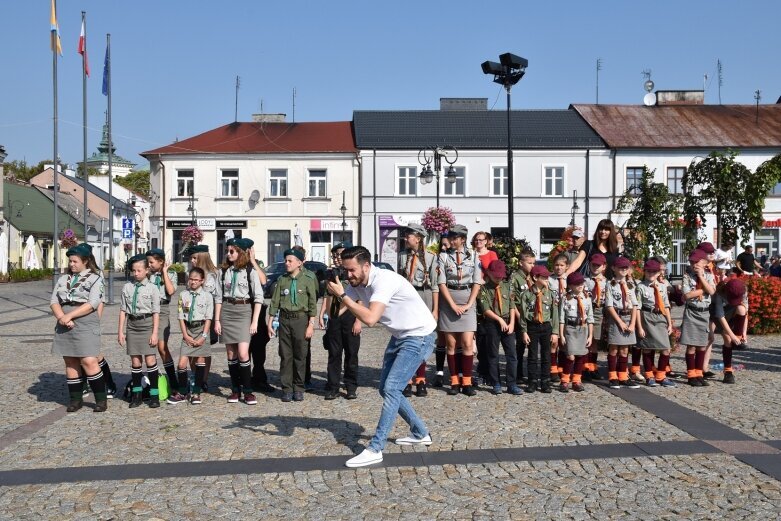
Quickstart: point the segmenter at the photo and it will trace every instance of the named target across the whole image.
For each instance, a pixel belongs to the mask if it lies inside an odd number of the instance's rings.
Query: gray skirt
[[[150,346],[149,342],[153,329],[153,315],[139,320],[131,320],[128,315],[126,325],[126,353],[131,356],[138,355],[157,355],[157,346]]]
[[[204,344],[199,347],[193,347],[187,344],[183,339],[180,344],[180,348],[179,357],[211,357],[211,345],[208,338],[204,341]],[[198,339],[204,331],[204,323],[202,323],[198,326],[192,327],[186,324],[188,334],[194,339]]]
[[[160,307],[158,333],[159,340],[163,340],[167,343],[170,337],[171,331],[171,324],[170,319],[171,313],[170,302],[167,303],[161,302]]]
[[[679,341],[680,345],[704,347],[708,344],[710,315],[708,309],[698,310],[694,309],[687,304],[684,308],[681,329],[681,336]]]
[[[476,309],[475,305],[471,306],[463,315],[459,316],[452,309],[442,298],[440,302],[438,328],[440,332],[452,333],[475,332],[477,328]],[[462,290],[449,290],[451,296],[454,302],[459,305],[466,304],[471,293],[471,289],[466,289]]]
[[[69,329],[57,323],[55,330],[51,353],[65,357],[96,357],[99,355],[101,346],[101,338],[100,319],[97,312],[93,311],[87,315],[74,320],[75,328]]]
[[[640,310],[640,317],[641,323],[646,335],[646,337],[638,340],[638,347],[649,350],[657,350],[661,351],[670,349],[670,341],[667,329],[667,320],[665,315],[651,311],[646,311]]]
[[[588,348],[585,346],[588,339],[588,324],[575,326],[567,324],[564,329],[564,336],[566,340],[566,345],[559,347],[565,349],[567,355],[578,356],[582,356],[588,354]]]
[[[605,321],[603,315],[603,308],[593,307],[593,316],[594,320],[593,329],[593,343],[604,341],[606,337],[605,332]]]
[[[432,289],[416,290],[417,292],[424,302],[429,310],[433,311],[433,294],[431,290]]]
[[[220,320],[222,329],[220,341],[225,344],[249,343],[251,338],[249,330],[252,318],[253,304],[234,304],[227,302],[223,302]]]
[[[623,333],[615,322],[611,318],[607,317],[606,320],[608,321],[609,325],[607,329],[607,341],[609,345],[624,346],[636,345],[636,336],[634,331],[630,331],[626,333]],[[619,317],[627,326],[632,318],[629,316],[624,316],[620,315]]]

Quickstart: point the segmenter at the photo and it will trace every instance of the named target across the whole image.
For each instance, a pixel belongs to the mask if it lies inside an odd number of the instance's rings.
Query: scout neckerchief
[[[410,259],[408,264],[407,273],[408,282],[412,282],[414,277],[417,257],[417,252],[410,250],[409,253]]]
[[[460,249],[456,251],[456,261],[457,273],[458,279],[457,284],[461,285],[462,276],[462,272],[461,253]]]
[[[191,300],[189,305],[188,318],[187,322],[191,322],[193,321],[193,317],[195,306],[196,299],[198,294],[197,290],[191,290],[190,292],[191,296]]]
[[[701,283],[701,279],[695,272],[695,276],[697,280],[695,289],[698,290],[702,290],[701,294],[696,298],[700,301],[702,301],[703,300],[704,286],[702,282]]]
[[[292,305],[296,306],[297,304],[297,277],[291,277],[290,292],[290,301]]]
[[[501,285],[497,284],[494,290],[494,306],[498,307],[500,317],[503,317],[502,296],[500,286]]]
[[[539,323],[543,323],[543,291],[538,289],[536,292],[535,311],[535,320]]]
[[[622,310],[624,310],[628,309],[628,304],[627,300],[628,294],[628,290],[627,285],[625,280],[623,280],[619,282],[621,292],[622,302]]]
[[[89,270],[84,270],[83,275],[81,273],[77,273],[70,275],[67,285],[69,294],[74,294],[72,293],[88,279]]]
[[[594,279],[595,286],[594,289],[594,301],[597,307],[601,307],[601,288],[599,282],[599,276],[595,276]]]
[[[232,272],[231,283],[231,297],[234,297],[238,272],[232,265],[231,268]]]
[[[138,293],[140,289],[143,285],[143,281],[141,282],[136,282],[132,299],[132,314],[134,315],[138,314],[136,313],[137,301]]]
[[[577,301],[578,315],[580,325],[585,325],[586,321],[586,315],[585,308],[584,304],[582,300],[582,294],[577,294],[579,295],[574,295]]]
[[[654,293],[655,305],[656,310],[660,312],[661,314],[666,315],[667,313],[666,306],[665,306],[662,294],[659,288],[659,283],[657,282],[653,284]]]

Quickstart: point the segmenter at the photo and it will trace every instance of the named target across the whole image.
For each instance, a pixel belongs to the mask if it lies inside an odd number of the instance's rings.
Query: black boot
[[[470,385],[466,385],[462,387],[462,392],[467,396],[471,397],[476,395],[476,391],[474,386]]]
[[[551,385],[550,384],[550,380],[542,380],[541,384],[540,385],[540,392],[548,394],[552,393]]]
[[[83,401],[81,400],[75,400],[71,399],[66,409],[66,412],[70,413],[75,412],[80,409],[83,405]]]
[[[96,413],[105,412],[107,409],[107,400],[98,400],[96,403],[95,407],[92,411]]]
[[[412,386],[411,384],[407,384],[404,389],[402,393],[403,395],[404,396],[408,398],[412,396]]]
[[[451,385],[450,389],[448,389],[447,394],[451,396],[458,395],[460,392],[461,386],[458,384],[454,384],[456,385]]]
[[[416,386],[416,393],[415,393],[417,397],[425,397],[428,395],[427,390],[427,386],[425,383],[421,383]]]
[[[134,408],[139,407],[142,403],[143,402],[142,397],[142,393],[140,392],[133,392],[131,398],[129,406],[129,408]]]
[[[527,387],[527,392],[532,393],[533,393],[539,390],[539,382],[536,380],[529,380],[529,383]]]

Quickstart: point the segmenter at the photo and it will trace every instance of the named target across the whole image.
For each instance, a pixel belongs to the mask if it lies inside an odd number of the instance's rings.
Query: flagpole
[[[58,219],[58,194],[59,190],[58,181],[58,92],[57,71],[58,59],[57,61],[58,44],[57,40],[58,36],[55,28],[52,28],[53,76],[53,161],[54,165],[53,182],[54,187],[53,208],[54,212],[53,225],[53,243],[52,247],[53,255],[53,270],[52,287],[56,287],[55,286],[59,276],[59,254],[58,231],[59,224]],[[56,21],[56,0],[53,0],[52,7],[53,11],[53,15]]]
[[[87,237],[88,196],[88,187],[89,179],[87,165],[87,68],[86,41],[86,12],[82,11],[82,15],[83,41],[79,43],[83,46],[84,52],[82,56],[83,60],[82,74],[83,84],[83,152],[82,175],[82,179],[84,183],[83,188],[83,206],[84,242],[88,242]],[[100,257],[102,259],[102,251]]]
[[[112,156],[113,150],[111,113],[111,69],[110,46],[110,33],[107,33],[107,42],[104,74],[106,78],[106,84],[105,93],[107,97],[107,117],[108,139],[108,170],[109,180],[108,184],[109,190],[109,224],[110,246],[110,263],[108,297],[108,304],[114,304],[114,299],[113,276],[115,267],[114,264],[114,215],[112,191],[113,183]]]

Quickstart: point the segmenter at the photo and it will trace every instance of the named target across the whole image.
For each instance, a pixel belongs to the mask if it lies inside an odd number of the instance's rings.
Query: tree
[[[27,162],[25,161],[14,160],[3,164],[3,167],[5,175],[16,180],[26,182],[33,178],[44,170],[44,165],[53,163],[49,160],[42,161],[34,166],[28,166]]]
[[[150,172],[145,170],[141,170],[132,172],[125,176],[115,178],[115,182],[128,189],[148,199],[151,193],[150,176]]]
[[[97,168],[93,167],[88,167],[87,170],[88,176],[108,175],[106,174],[102,174]],[[78,178],[83,178],[83,163],[78,163],[77,168],[77,174],[76,174]]]
[[[718,239],[719,243],[736,244],[739,234],[741,239],[741,245],[746,245],[752,233],[762,228],[765,199],[770,190],[781,180],[781,171],[778,156],[766,162],[754,173],[744,165],[736,161],[737,151],[727,150],[726,153],[712,152],[708,157],[698,161],[693,161],[683,176],[685,229],[688,248],[694,247],[699,240],[697,234],[700,222],[705,223],[705,214],[715,214]]]
[[[632,187],[623,194],[617,205],[617,212],[630,214],[623,227],[629,230],[624,239],[625,248],[631,257],[637,259],[645,259],[652,255],[670,256],[673,244],[673,231],[680,227],[680,209],[681,197],[675,194],[671,194],[665,184],[653,182],[655,171],[649,171],[645,165],[639,185]]]

